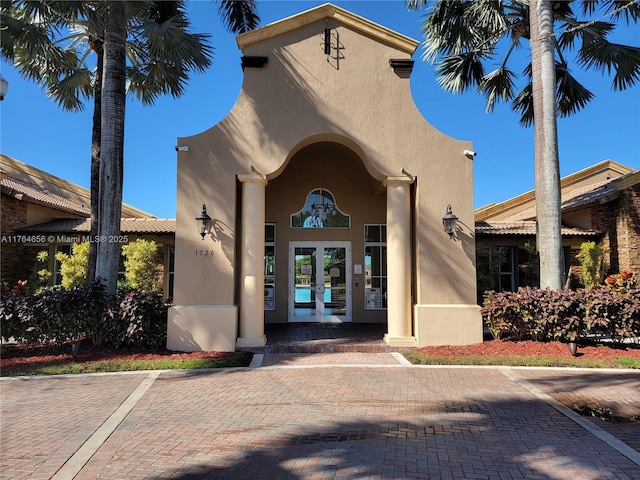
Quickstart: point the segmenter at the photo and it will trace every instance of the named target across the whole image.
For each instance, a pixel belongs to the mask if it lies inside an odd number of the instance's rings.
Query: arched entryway
[[[326,140],[311,143],[297,150],[277,177],[270,179],[265,189],[265,320],[267,324],[298,322],[327,322],[386,323],[386,207],[386,187],[369,174],[361,157],[351,148],[339,142]]]

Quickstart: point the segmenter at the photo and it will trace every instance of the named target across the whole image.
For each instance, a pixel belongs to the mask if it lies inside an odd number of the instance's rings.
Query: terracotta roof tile
[[[535,236],[536,232],[536,223],[524,221],[522,222],[492,222],[480,221],[475,224],[476,235],[504,235]],[[585,236],[587,237],[600,235],[600,231],[590,230],[572,227],[562,226],[561,232],[563,236],[567,237],[576,236]]]
[[[40,186],[17,179],[7,175],[1,182],[3,192],[15,197],[23,199],[26,197],[36,203],[71,213],[87,216],[91,214],[90,206],[80,204],[50,192]]]
[[[609,180],[596,184],[580,189],[571,190],[563,199],[562,206],[562,211],[564,212],[586,207],[593,204],[618,196],[619,193],[612,180]]]
[[[150,218],[125,218],[121,220],[121,233],[139,233],[174,234],[176,230],[176,223],[175,219]],[[88,234],[90,231],[90,218],[84,219],[58,219],[43,223],[21,228],[18,230],[22,232],[45,233],[83,233]]]

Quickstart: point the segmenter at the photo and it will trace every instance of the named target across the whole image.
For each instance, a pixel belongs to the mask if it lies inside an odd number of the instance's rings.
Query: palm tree
[[[31,2],[16,1],[2,3],[0,10],[0,21],[8,34],[2,36],[1,54],[13,62],[23,76],[36,81],[45,87],[49,96],[65,109],[74,111],[84,109],[82,99],[94,98],[91,174],[92,222],[91,238],[116,238],[119,230],[119,216],[110,215],[109,228],[97,226],[99,219],[106,215],[100,202],[119,197],[121,206],[122,172],[109,172],[108,178],[121,184],[112,194],[101,195],[100,180],[108,177],[101,174],[101,123],[103,59],[108,4],[104,2],[65,2],[55,1]],[[188,33],[189,26],[183,1],[130,2],[126,5],[127,65],[128,91],[145,104],[152,104],[158,95],[169,93],[176,97],[182,95],[191,70],[202,71],[210,65],[211,49],[207,42],[207,36]],[[236,34],[255,28],[259,21],[255,1],[222,0],[219,11],[228,28]],[[97,275],[111,278],[109,290],[114,293],[117,276],[117,263],[107,268],[102,265]],[[91,250],[88,281],[95,279],[98,243],[94,243]],[[95,69],[87,64],[91,51],[97,54]],[[113,204],[109,210],[118,210],[120,206]],[[116,257],[112,247],[108,256]],[[102,189],[110,188],[103,183]],[[124,103],[121,108],[124,116]]]
[[[104,279],[107,293],[115,296],[120,255],[120,228],[123,180],[124,134],[126,95],[126,57],[127,23],[125,11],[126,3],[117,0],[106,2],[107,7],[105,28],[102,83],[101,134],[100,153],[98,215],[98,233],[100,240],[97,244],[96,278]]]
[[[540,287],[558,288],[562,287],[562,241],[560,233],[560,189],[557,138],[557,117],[566,117],[583,109],[594,96],[570,73],[567,53],[575,50],[577,66],[587,69],[596,69],[608,74],[613,72],[613,89],[623,90],[636,84],[640,79],[640,48],[610,42],[607,36],[615,29],[615,22],[636,23],[640,17],[640,2],[636,0],[577,1],[521,0],[465,0],[457,1],[437,0],[428,11],[423,27],[424,41],[423,60],[437,64],[438,81],[442,88],[453,93],[458,93],[474,88],[486,97],[486,112],[492,112],[497,102],[511,102],[511,108],[520,113],[520,123],[524,126],[535,124],[535,182],[538,229],[537,241],[540,258]],[[526,41],[531,46],[532,63],[524,69],[525,86],[516,93],[517,74],[507,66],[513,55]],[[419,10],[427,7],[427,0],[404,0],[410,10]],[[579,20],[573,11],[578,11],[582,16],[599,17],[595,20]],[[485,69],[487,62],[495,63],[498,58],[499,66],[491,71]]]
[[[532,93],[534,120],[534,156],[536,195],[536,209],[537,227],[536,236],[540,258],[540,277],[545,283],[541,286],[559,290],[563,284],[563,259],[561,225],[561,193],[555,94],[556,79],[555,74],[555,40],[553,34],[553,12],[550,0],[538,0],[530,2],[530,10]]]

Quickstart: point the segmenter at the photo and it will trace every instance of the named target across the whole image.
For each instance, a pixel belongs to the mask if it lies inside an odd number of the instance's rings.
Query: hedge
[[[163,302],[162,294],[158,292],[145,293],[133,290],[122,297],[110,297],[106,294],[104,286],[99,281],[89,286],[68,290],[64,289],[44,291],[36,294],[31,294],[20,291],[5,289],[2,293],[0,308],[1,335],[4,340],[11,338],[20,343],[40,343],[45,342],[63,344],[70,341],[75,342],[87,337],[96,345],[105,341],[117,347],[129,345],[138,346],[159,347],[165,343],[168,305]]]
[[[566,341],[589,337],[596,341],[608,339],[616,343],[621,343],[627,340],[638,341],[640,337],[640,288],[628,281],[631,277],[623,278],[624,274],[608,277],[606,285],[588,289],[571,290],[567,289],[555,290],[526,287],[514,292],[487,291],[481,311],[486,327],[496,339],[509,338],[516,340],[530,339],[539,341],[562,340]]]

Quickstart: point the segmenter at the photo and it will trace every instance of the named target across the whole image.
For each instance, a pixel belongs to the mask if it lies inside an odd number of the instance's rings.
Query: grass
[[[417,351],[413,351],[404,355],[412,364],[423,365],[470,365],[493,366],[523,366],[601,368],[621,368],[640,369],[640,358],[620,357],[609,359],[596,359],[564,358],[540,356],[491,355],[437,356],[427,355]]]
[[[162,358],[147,360],[130,360],[114,359],[84,362],[73,360],[65,360],[38,365],[28,363],[10,368],[3,369],[0,376],[26,376],[114,372],[153,370],[200,369],[240,367],[246,367],[250,364],[252,355],[245,352],[236,352],[221,358],[194,358],[180,359]]]

